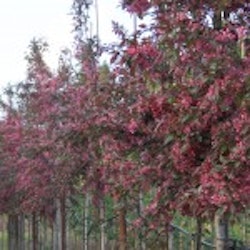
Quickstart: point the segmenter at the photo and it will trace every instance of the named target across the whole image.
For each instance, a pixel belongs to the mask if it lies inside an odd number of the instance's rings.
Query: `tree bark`
[[[29,250],[32,249],[32,216],[28,216],[27,222],[28,226],[27,224],[28,230],[28,240],[27,238],[28,244],[27,242],[28,247],[27,247]]]
[[[47,249],[48,245],[48,241],[47,228],[48,230],[47,225],[47,220],[45,216],[43,219],[43,232],[42,241],[43,243],[42,248],[43,250]]]
[[[168,232],[168,248],[166,249],[170,250],[174,250],[174,230],[175,230],[173,226],[171,225],[169,225]]]
[[[32,249],[34,250],[38,250],[38,225],[37,216],[35,212],[32,215]]]
[[[97,44],[97,49],[99,49],[99,41],[100,37],[99,30],[99,9],[98,0],[95,0],[95,8],[96,24],[96,34],[97,40],[98,46]]]
[[[18,246],[18,216],[16,215],[8,215],[8,249],[11,250],[16,250]]]
[[[126,208],[123,200],[120,200],[120,207],[118,211],[118,217],[119,235],[119,250],[127,250],[127,236],[126,219]]]
[[[222,11],[218,11],[214,13],[213,24],[214,28],[218,30],[220,30],[223,26],[224,18],[223,13]]]
[[[25,219],[23,214],[18,214],[20,215],[15,214],[17,215],[9,215],[8,218],[8,249],[11,250],[17,250],[15,249],[21,250],[25,250],[25,240],[24,236],[25,230]]]
[[[105,250],[106,237],[105,232],[105,209],[104,198],[102,198],[104,197],[100,198],[100,224],[101,222],[100,227],[100,239],[101,237],[100,244],[100,248],[101,250]]]
[[[67,243],[66,240],[67,237],[66,232],[66,209],[65,204],[66,206],[65,201],[66,203],[65,198],[65,197],[64,194],[60,201],[60,211],[61,219],[60,217],[61,221],[61,246],[62,250],[66,250]]]
[[[85,196],[84,213],[84,218],[83,225],[84,223],[83,228],[84,226],[83,230],[84,232],[83,240],[84,250],[88,250],[88,225],[89,209],[89,201],[90,197],[88,191],[87,191]]]
[[[25,250],[25,239],[24,235],[25,233],[25,218],[23,214],[19,214],[21,215],[18,215],[18,250]]]
[[[215,237],[216,235],[215,242],[216,250],[225,250],[228,238],[228,222],[227,218],[225,214],[222,214],[218,212],[215,215],[214,221],[215,227]]]
[[[138,216],[140,217],[142,216],[143,208],[144,210],[143,199],[143,195],[141,191],[140,191],[138,195],[139,200],[138,201]],[[143,237],[143,234],[142,229],[139,228],[138,238],[139,242],[139,249],[142,250],[146,250],[146,245],[144,241],[142,235]]]
[[[61,213],[60,200],[61,199],[57,198],[55,200],[55,216],[53,224],[53,250],[62,250],[62,233],[61,227],[62,229],[61,220]]]
[[[196,226],[196,237],[195,246],[195,250],[201,250],[202,248],[202,243],[201,245],[202,241],[202,220],[199,218],[197,218],[196,223],[197,223]]]

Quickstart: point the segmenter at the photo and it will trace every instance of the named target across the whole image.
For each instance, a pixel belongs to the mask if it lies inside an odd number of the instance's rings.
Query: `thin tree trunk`
[[[127,250],[127,236],[126,219],[126,209],[124,199],[123,201],[119,200],[121,201],[120,207],[118,211],[118,216],[119,234],[119,250]]]
[[[240,58],[243,59],[246,57],[246,37],[242,37],[244,38],[240,38],[238,41],[238,43],[240,54]]]
[[[46,247],[43,246],[48,242],[45,242],[44,235],[44,217],[43,219],[41,215],[39,216],[38,225],[38,249],[41,250]]]
[[[24,238],[25,230],[25,219],[23,214],[20,214],[18,217],[18,250],[25,250],[25,236]]]
[[[28,216],[27,222],[28,224],[28,249],[31,250],[32,248],[32,216]]]
[[[4,249],[4,239],[5,225],[4,216],[1,216],[1,222],[3,226],[3,228],[1,230],[1,249]]]
[[[62,233],[61,227],[62,229],[61,220],[61,214],[60,199],[56,198],[55,201],[55,216],[53,224],[53,250],[62,250]]]
[[[37,216],[35,212],[32,215],[32,249],[34,250],[38,250],[38,225]]]
[[[215,228],[215,242],[216,250],[224,250],[226,249],[226,245],[228,238],[228,221],[225,215],[225,214],[216,213],[215,216],[214,220]]]
[[[43,245],[42,249],[44,250],[47,249],[48,245],[48,240],[47,229],[48,231],[47,224],[47,219],[45,216],[43,219],[43,237],[42,241],[43,243],[42,247]]]
[[[223,23],[224,19],[223,12],[221,11],[216,11],[218,12],[214,13],[213,24],[214,28],[218,30],[219,30],[223,27]]]
[[[18,219],[17,215],[8,215],[8,249],[11,250],[16,250],[18,246]]]
[[[241,219],[242,223],[242,235],[243,241],[244,241],[246,245],[250,245],[250,224],[249,220],[250,216],[250,213],[246,210],[244,214],[243,214]]]
[[[88,250],[88,225],[89,209],[89,201],[90,197],[88,191],[87,191],[85,196],[84,213],[84,233],[83,242],[84,250]]]
[[[70,225],[70,221],[67,212],[66,214],[66,249],[69,250],[72,248],[71,243]],[[68,196],[65,200],[65,208],[69,208],[70,204],[70,202]]]
[[[195,249],[197,250],[201,250],[202,246],[202,222],[201,218],[197,218],[196,223],[197,223],[196,226],[196,240],[195,247],[196,245]]]
[[[95,7],[96,23],[96,30],[97,44],[97,48],[99,51],[99,41],[100,37],[99,36],[99,9],[98,0],[95,0]]]
[[[100,199],[100,224],[101,222],[100,229],[100,235],[101,239],[100,243],[100,248],[101,250],[105,250],[106,237],[105,232],[105,206],[104,199],[102,196]]]
[[[140,218],[142,216],[143,208],[144,210],[143,199],[143,195],[141,191],[140,190],[138,197],[139,197],[138,206],[138,214]],[[142,229],[139,229],[139,235],[138,233],[139,243],[139,249],[142,250],[146,250],[146,246],[145,241],[144,242],[142,235],[143,237]]]
[[[168,250],[174,250],[174,230],[175,230],[173,226],[171,225],[169,225],[168,234]]]
[[[137,39],[137,16],[135,13],[133,16],[133,22],[134,36],[134,41],[136,45]]]
[[[65,200],[65,196],[63,196],[60,201],[60,211],[61,219],[60,217],[61,223],[60,222],[61,226],[61,246],[62,250],[66,250],[67,243],[66,240],[67,235],[66,234],[66,213]]]

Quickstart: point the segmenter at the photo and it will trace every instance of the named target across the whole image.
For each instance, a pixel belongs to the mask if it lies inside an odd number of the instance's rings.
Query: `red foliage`
[[[139,15],[140,16],[146,11],[150,8],[150,2],[147,0],[125,0],[127,1],[123,1],[123,6],[127,11],[131,13],[135,13]]]

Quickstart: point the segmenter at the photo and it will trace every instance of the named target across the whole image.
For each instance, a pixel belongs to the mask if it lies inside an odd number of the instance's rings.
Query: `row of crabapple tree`
[[[131,35],[125,32],[118,24],[114,24],[114,30],[120,38],[120,43],[113,49],[112,67],[113,71],[109,78],[102,78],[97,65],[95,48],[99,49],[94,40],[88,42],[77,40],[77,60],[81,63],[75,74],[66,54],[62,57],[57,73],[52,73],[42,58],[46,45],[36,41],[31,42],[31,51],[27,58],[28,68],[26,81],[9,91],[9,102],[3,105],[6,111],[6,116],[0,125],[1,133],[1,188],[1,212],[9,211],[31,213],[43,210],[45,214],[52,216],[55,199],[62,199],[80,187],[85,192],[90,189],[99,191],[95,201],[100,204],[102,195],[111,194],[115,201],[119,203],[121,224],[120,231],[121,250],[126,248],[126,227],[124,218],[128,209],[125,204],[136,205],[139,197],[150,194],[150,200],[133,224],[155,231],[166,229],[176,211],[189,216],[199,218],[213,218],[219,210],[224,214],[242,211],[249,207],[250,178],[249,159],[249,55],[246,41],[249,24],[246,13],[249,7],[245,1],[221,1],[214,3],[207,1],[191,2],[154,0],[156,1],[136,0],[123,2],[123,9],[143,19],[145,15],[151,15],[151,22],[140,25],[137,31]]]
[[[97,146],[93,144],[96,131],[95,121],[97,116],[95,112],[94,95],[95,88],[91,86],[95,76],[88,69],[95,71],[87,55],[83,67],[87,73],[77,77],[73,75],[73,70],[69,64],[67,51],[62,55],[57,73],[52,73],[44,61],[43,56],[47,49],[47,44],[41,40],[33,40],[30,45],[30,52],[26,58],[28,63],[27,78],[24,82],[9,88],[6,93],[8,98],[1,104],[5,112],[4,118],[1,122],[1,175],[3,179],[1,186],[1,213],[6,213],[13,217],[23,214],[41,215],[55,221],[58,205],[61,212],[65,207],[65,198],[79,189],[83,188],[82,176],[86,176],[85,181],[92,172],[88,167],[97,162],[95,154]],[[66,236],[56,245],[52,249],[66,249]],[[90,47],[86,44],[81,55],[89,53]],[[17,249],[14,247],[20,247],[17,241],[14,246],[10,245],[8,249]],[[58,231],[65,236],[65,225]],[[38,237],[36,235],[33,244],[36,250]]]

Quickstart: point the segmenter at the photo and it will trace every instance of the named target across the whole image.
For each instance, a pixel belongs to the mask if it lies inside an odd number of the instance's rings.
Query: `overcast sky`
[[[49,53],[47,59],[49,65],[54,69],[61,49],[71,46],[73,39],[72,28],[72,16],[70,16],[71,7],[73,0],[2,0],[0,3],[0,64],[0,90],[8,83],[14,83],[22,80],[25,76],[26,63],[24,59],[29,44],[33,37],[44,38],[50,45]],[[119,0],[99,0],[100,32],[100,37],[103,42],[110,42],[115,39],[111,31],[111,20],[116,20],[127,25],[128,27],[132,27],[132,18],[122,13],[118,8]],[[93,31],[95,26],[93,23]]]

